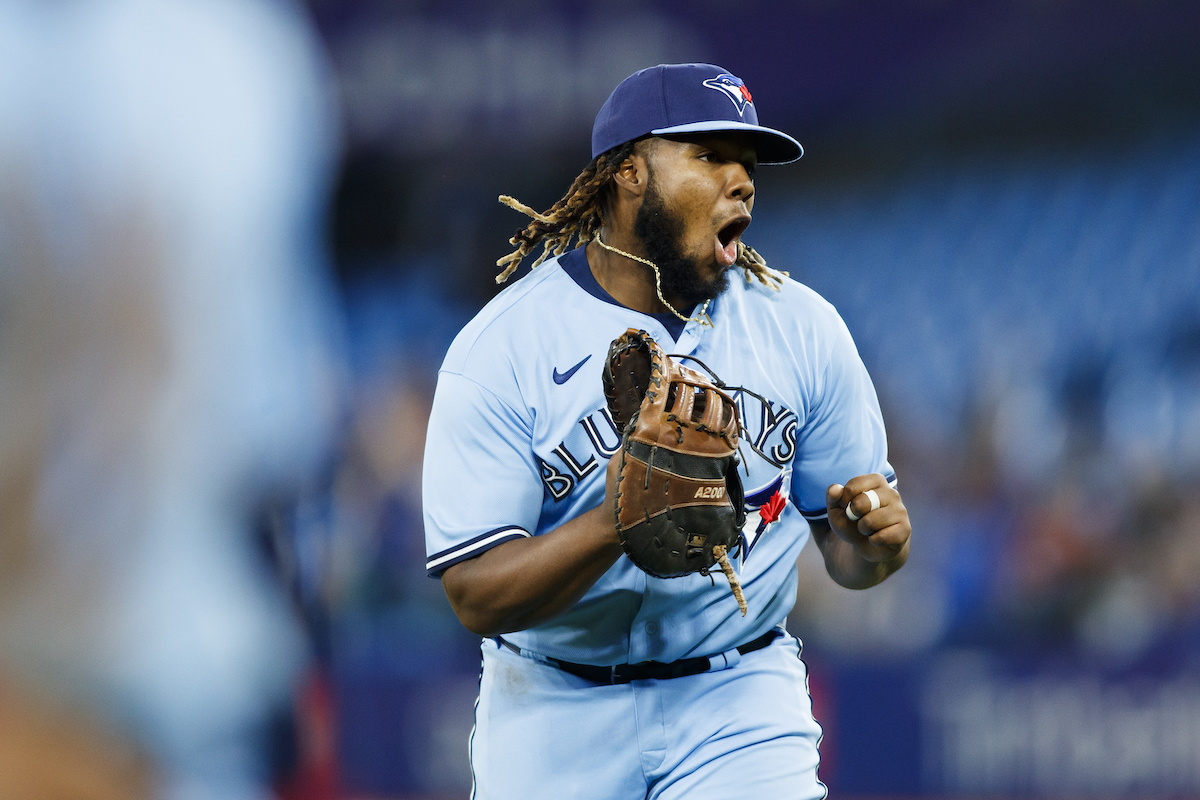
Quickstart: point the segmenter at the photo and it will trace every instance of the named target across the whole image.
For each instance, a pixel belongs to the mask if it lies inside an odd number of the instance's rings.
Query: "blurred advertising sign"
[[[490,16],[482,6],[472,23],[397,10],[344,23],[331,36],[331,55],[336,66],[351,139],[356,142],[390,142],[409,152],[475,152],[511,142],[563,144],[564,135],[584,150],[593,118],[613,87],[634,70],[661,62],[703,60],[709,52],[689,26],[651,9],[619,16],[603,13],[592,17],[569,6],[516,20]],[[623,30],[636,28],[638,36],[622,36]]]
[[[1200,796],[1200,673],[1185,670],[1168,676],[1128,673],[1117,676],[1060,667],[1019,673],[1001,668],[995,660],[980,656],[949,656],[925,677],[919,701],[922,733],[922,786],[928,792],[949,795],[1006,795],[1043,797],[1146,796]]]
[[[986,652],[943,651],[903,661],[850,660],[811,663],[813,704],[823,728],[820,773],[832,796],[966,798],[1200,797],[1200,670],[1181,657],[1168,669],[1161,665],[1121,668],[1033,653],[1019,659]]]

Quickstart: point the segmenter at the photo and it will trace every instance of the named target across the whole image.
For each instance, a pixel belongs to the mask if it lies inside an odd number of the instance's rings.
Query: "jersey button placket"
[[[707,326],[704,326],[697,322],[688,322],[681,334],[674,351],[683,354],[689,354],[694,352],[698,346],[705,330]]]

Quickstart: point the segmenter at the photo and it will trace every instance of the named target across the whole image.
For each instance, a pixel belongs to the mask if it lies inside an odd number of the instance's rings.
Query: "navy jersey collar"
[[[591,270],[586,257],[586,244],[570,251],[559,258],[560,267],[586,292],[603,301],[623,308],[627,308],[610,295],[597,281]],[[686,325],[686,321],[668,312],[647,314],[662,325],[677,342]],[[692,316],[695,306],[681,312],[686,316]]]

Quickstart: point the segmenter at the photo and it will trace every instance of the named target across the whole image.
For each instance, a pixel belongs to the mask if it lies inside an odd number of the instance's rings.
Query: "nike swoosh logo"
[[[560,374],[556,367],[553,372],[553,379],[556,384],[561,385],[570,379],[590,358],[590,353],[589,355],[565,372]]]

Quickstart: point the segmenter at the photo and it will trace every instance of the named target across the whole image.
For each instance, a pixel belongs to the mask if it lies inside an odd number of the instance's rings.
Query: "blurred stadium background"
[[[793,133],[807,149],[798,165],[760,170],[751,242],[768,260],[831,299],[848,323],[878,387],[915,538],[910,564],[882,587],[860,594],[836,588],[807,551],[791,629],[805,641],[818,719],[825,725],[822,774],[835,797],[1200,797],[1200,46],[1200,4],[1178,0],[864,0],[632,2],[314,0],[303,7],[264,0],[0,0],[0,798],[281,798],[285,800],[442,800],[470,792],[466,753],[478,673],[478,640],[459,626],[437,582],[426,578],[419,497],[423,430],[441,357],[458,328],[496,292],[493,265],[522,219],[495,201],[502,192],[546,208],[588,161],[590,121],[614,84],[635,69],[667,61],[718,62],[747,81],[765,123]]]

